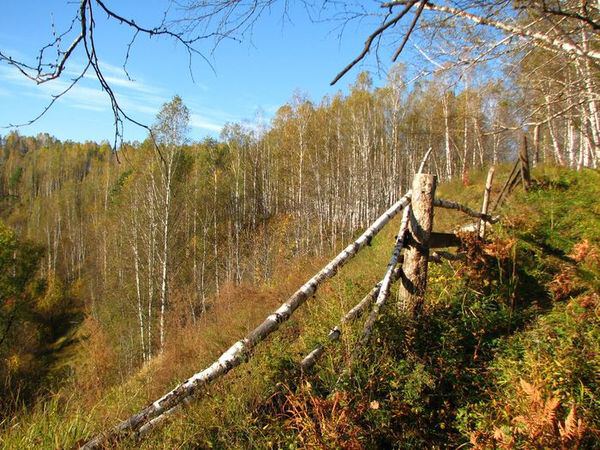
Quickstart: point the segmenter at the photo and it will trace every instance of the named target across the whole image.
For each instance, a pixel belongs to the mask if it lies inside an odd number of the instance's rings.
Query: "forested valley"
[[[423,155],[431,148],[431,169],[440,181],[453,181],[466,189],[483,169],[513,161],[525,137],[533,166],[558,166],[581,171],[599,167],[600,117],[597,110],[598,72],[592,65],[538,49],[522,57],[518,71],[507,74],[476,70],[459,83],[443,72],[411,82],[402,64],[393,67],[384,86],[374,86],[368,73],[359,74],[346,93],[313,100],[298,92],[265,125],[227,124],[219,138],[193,142],[188,137],[189,112],[184,99],[177,96],[163,106],[145,142],[128,142],[115,151],[109,143],[60,141],[49,134],[29,136],[12,131],[0,138],[0,420],[10,424],[18,414],[60,393],[75,403],[93,406],[118,386],[177,350],[197,330],[209,327],[225,309],[248,308],[264,299],[256,294],[258,287],[274,288],[280,280],[298,276],[295,268],[334,254],[406,192]],[[222,324],[222,335],[212,337],[217,342],[232,342],[239,337]]]
[[[14,133],[3,138],[2,190],[3,220],[16,231],[3,231],[13,247],[37,246],[39,252],[31,254],[18,289],[31,286],[23,305],[4,316],[6,365],[3,369],[4,379],[18,384],[31,376],[34,390],[39,386],[35,375],[39,351],[47,351],[47,336],[66,337],[65,315],[86,316],[77,334],[90,335],[90,345],[97,341],[111,357],[102,382],[121,379],[161,352],[181,327],[193,326],[210,306],[210,298],[229,284],[268,283],[277,264],[302,254],[329,255],[357,230],[368,225],[395,199],[405,191],[416,164],[429,147],[435,148],[436,169],[444,180],[456,173],[466,179],[471,169],[509,158],[514,141],[511,135],[494,133],[499,119],[509,119],[510,111],[500,86],[494,85],[456,95],[442,94],[442,86],[433,81],[410,93],[403,91],[400,78],[380,89],[373,89],[366,74],[362,74],[347,97],[340,96],[315,104],[300,97],[279,109],[270,129],[262,133],[236,125],[227,126],[220,139],[188,144],[182,134],[162,145],[159,155],[150,141],[128,145],[115,154],[108,144],[60,142],[50,136],[22,137]],[[188,113],[180,98],[165,106],[167,114],[185,117]],[[36,277],[30,267],[39,267]]]

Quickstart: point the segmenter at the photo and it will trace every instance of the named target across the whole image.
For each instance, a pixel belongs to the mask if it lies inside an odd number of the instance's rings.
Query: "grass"
[[[398,225],[398,218],[336,276],[286,324],[253,352],[253,358],[210,387],[200,398],[141,443],[124,441],[121,448],[431,448],[466,445],[478,448],[561,448],[594,448],[600,426],[600,336],[598,287],[600,243],[600,173],[588,170],[579,173],[546,167],[533,173],[538,183],[529,193],[516,192],[502,211],[503,219],[482,252],[470,247],[468,266],[455,262],[431,266],[426,311],[418,324],[400,314],[390,300],[368,347],[356,348],[363,322],[347,325],[340,343],[330,347],[311,374],[300,374],[297,363],[382,276]],[[210,315],[193,329],[184,329],[164,355],[125,382],[102,390],[84,407],[79,396],[62,392],[3,426],[0,443],[5,448],[65,448],[123,418],[201,368],[260,321],[326,261],[305,259],[297,267],[281,266],[271,286],[227,287]],[[486,173],[474,174],[468,187],[458,183],[440,185],[438,195],[478,209]],[[455,211],[436,211],[435,229],[447,232],[466,220]],[[496,193],[507,174],[506,167],[496,173]]]

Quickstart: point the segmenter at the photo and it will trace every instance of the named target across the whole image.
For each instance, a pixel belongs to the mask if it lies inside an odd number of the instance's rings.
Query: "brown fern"
[[[577,449],[587,430],[583,420],[577,417],[577,412],[574,405],[563,423],[559,420],[558,414],[560,407],[560,400],[553,396],[544,395],[544,390],[538,385],[533,384],[521,379],[519,382],[521,390],[525,394],[521,403],[521,414],[513,418],[511,427],[507,430],[496,427],[490,439],[492,444],[496,447],[503,449],[515,448],[518,442],[534,448],[544,448]],[[477,438],[475,448],[486,448],[480,442]]]
[[[495,428],[493,437],[498,447],[503,450],[509,450],[515,448],[515,440],[513,434],[508,434],[500,428]]]
[[[321,398],[313,393],[308,383],[295,393],[288,389],[289,393],[286,397],[286,423],[288,427],[296,432],[300,443],[305,448],[330,448],[334,445],[350,450],[358,450],[364,447],[359,439],[360,429],[355,422],[357,412],[348,406],[349,401],[348,394],[344,392],[337,392],[328,398]]]
[[[561,444],[561,448],[565,449],[570,448],[577,448],[586,431],[586,427],[582,419],[577,417],[576,405],[573,405],[564,423],[558,423],[558,427]]]
[[[559,273],[555,275],[553,279],[548,284],[548,290],[552,293],[554,300],[559,301],[565,300],[572,294],[576,287],[575,278],[575,271],[573,267],[564,265]]]

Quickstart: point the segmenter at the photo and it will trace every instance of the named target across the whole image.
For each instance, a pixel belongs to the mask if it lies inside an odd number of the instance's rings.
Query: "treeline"
[[[598,106],[600,87],[600,74],[597,62],[588,56],[578,57],[543,46],[527,46],[511,56],[515,65],[516,85],[521,99],[518,103],[516,112],[523,127],[527,129],[531,144],[532,156],[538,161],[551,161],[570,168],[597,167],[600,162],[600,117]],[[587,11],[583,3],[570,0],[556,3],[557,9],[563,16],[560,21],[553,21],[544,15],[553,9],[546,6],[540,9],[532,8],[524,10],[532,21],[530,31],[548,33],[561,40],[566,40],[585,53],[598,50],[598,34],[578,20],[584,17],[573,11]],[[597,10],[592,17],[597,20]]]
[[[433,168],[442,180],[459,175],[467,184],[469,171],[512,158],[519,135],[515,105],[508,89],[500,82],[477,84],[454,94],[441,79],[424,80],[407,90],[402,69],[395,68],[384,87],[374,88],[367,74],[361,74],[347,94],[327,97],[317,104],[299,95],[278,110],[268,130],[261,131],[235,124],[224,127],[220,140],[186,141],[188,110],[178,96],[162,108],[154,128],[155,140],[124,145],[116,155],[107,144],[62,142],[47,135],[25,137],[13,132],[1,140],[0,165],[0,216],[20,237],[43,247],[45,251],[31,254],[39,286],[33,310],[52,287],[55,298],[66,298],[87,318],[78,332],[89,348],[100,348],[104,356],[70,367],[80,379],[92,379],[101,384],[120,380],[161,352],[178,329],[195,324],[210,307],[210,298],[228,284],[269,282],[276,266],[300,255],[330,253],[405,192],[417,163],[429,147],[433,149]],[[36,367],[9,363],[18,359],[25,360],[42,351],[42,345],[23,346],[18,339],[0,337],[0,375],[5,379],[24,379],[36,373]],[[10,321],[31,324],[23,333],[39,334],[40,324],[18,309],[19,299],[11,303],[2,284],[0,330]],[[536,145],[546,148],[557,135],[556,124],[553,128],[538,128]],[[545,157],[564,163],[555,150],[538,152],[540,161]],[[17,253],[2,260],[3,272],[14,265]],[[64,326],[52,339],[61,340],[73,328]]]

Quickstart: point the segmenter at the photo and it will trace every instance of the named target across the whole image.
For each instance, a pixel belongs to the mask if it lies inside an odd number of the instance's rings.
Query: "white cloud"
[[[164,91],[160,88],[149,84],[139,77],[135,76],[133,73],[129,73],[130,79],[123,68],[101,61],[100,66],[105,79],[110,86],[115,87],[115,86],[142,93],[151,94],[160,94]],[[72,64],[64,73],[72,77],[79,77],[85,66],[78,62]],[[96,81],[96,76],[93,70],[89,69],[84,77],[86,79]]]
[[[38,85],[27,79],[14,69],[0,66],[0,79],[6,82],[22,94],[50,100],[51,96],[59,94],[69,87],[72,81],[64,79],[57,79]],[[99,87],[91,85],[91,83],[97,84],[94,79],[87,77],[80,81],[68,91],[69,92],[60,99],[75,108],[97,111],[105,111],[110,110],[110,101],[108,95]],[[141,113],[154,115],[158,109],[159,105],[164,101],[163,97],[143,93],[142,91],[155,92],[149,88],[138,88],[136,92],[131,93],[126,89],[118,88],[126,84],[122,80],[112,79],[108,80],[115,88],[115,93],[122,107]]]
[[[146,83],[128,80],[122,69],[108,64],[103,64],[107,74],[104,78],[112,87],[123,110],[134,118],[143,122],[151,122],[159,111],[163,103],[169,100],[169,94],[162,88]],[[43,103],[49,102],[52,96],[61,93],[70,85],[72,79],[62,78],[38,85],[27,79],[14,68],[0,65],[0,80],[4,82],[0,92],[0,96],[8,96],[15,92],[21,95],[43,99]],[[98,112],[109,112],[111,108],[109,97],[99,86],[93,74],[89,73],[73,87],[60,100],[63,105],[79,110]],[[192,128],[216,133],[220,132],[225,124],[229,122],[240,122],[240,118],[219,109],[203,106],[192,101],[188,103],[191,111],[190,124]],[[79,75],[76,69],[82,70],[83,66],[74,65],[64,74],[72,78]],[[145,116],[138,118],[135,114]]]
[[[208,130],[216,132],[220,132],[224,124],[215,122],[200,115],[196,114],[190,114],[190,125],[194,128]]]
[[[89,104],[73,102],[71,105],[72,106],[79,109],[91,111],[96,112],[103,112],[107,110],[107,108],[103,106],[104,107],[100,107]]]

